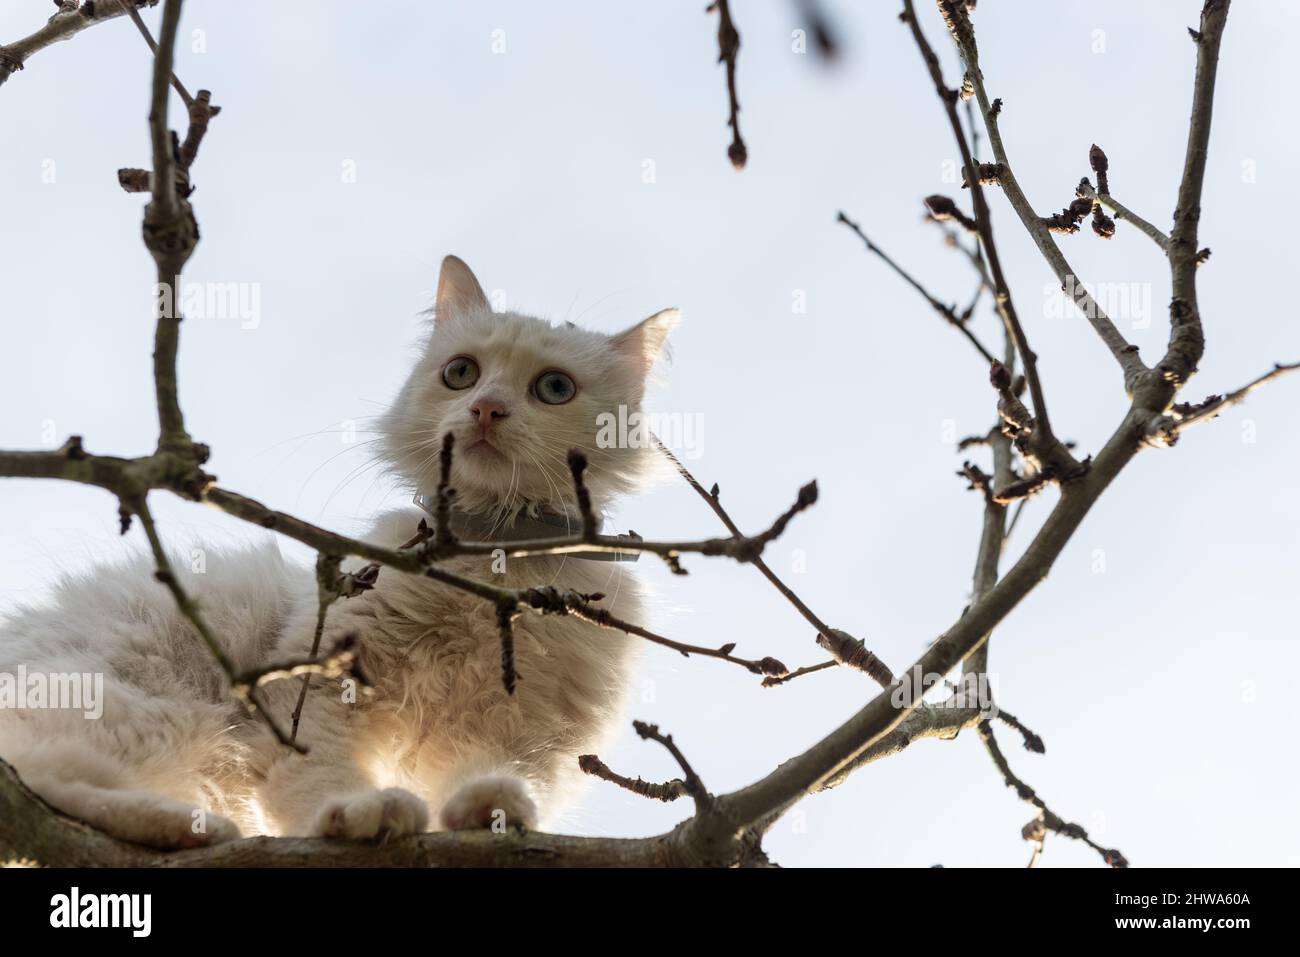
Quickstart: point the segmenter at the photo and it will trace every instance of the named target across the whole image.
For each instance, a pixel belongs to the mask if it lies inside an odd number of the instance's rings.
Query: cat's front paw
[[[129,822],[121,822],[111,831],[130,840],[165,850],[192,849],[237,840],[242,836],[236,824],[223,816],[165,799],[153,800],[127,809],[132,818]]]
[[[428,809],[426,803],[414,794],[399,788],[388,789],[334,797],[327,801],[318,814],[313,832],[316,836],[360,840],[384,840],[425,831],[428,823]]]
[[[525,783],[518,778],[507,776],[490,776],[476,779],[461,787],[442,807],[440,817],[443,828],[447,830],[461,830],[487,828],[498,830],[507,827],[533,829],[537,824],[538,811]]]

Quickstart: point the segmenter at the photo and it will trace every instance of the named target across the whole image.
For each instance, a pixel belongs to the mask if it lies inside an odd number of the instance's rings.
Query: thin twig
[[[644,739],[656,741],[669,751],[683,772],[683,788],[694,800],[698,813],[704,813],[711,809],[714,799],[675,743],[671,735],[661,733],[657,725],[634,720],[633,726],[637,734]]]
[[[594,540],[598,533],[599,523],[594,513],[590,495],[584,480],[584,474],[588,463],[585,455],[578,448],[569,449],[567,460],[573,482],[577,507],[581,520],[581,537],[585,540]]]
[[[815,665],[801,667],[785,675],[766,677],[762,683],[762,687],[775,687],[802,676],[820,671],[840,667],[841,661],[830,659]]]
[[[1161,417],[1157,428],[1150,429],[1148,434],[1154,436],[1158,430],[1166,444],[1170,444],[1187,428],[1199,422],[1214,418],[1227,408],[1240,403],[1258,387],[1274,379],[1300,368],[1300,362],[1286,364],[1278,363],[1269,371],[1257,377],[1242,387],[1226,394],[1210,396],[1198,403],[1180,403],[1171,407],[1169,416]]]
[[[1013,337],[1023,365],[1033,403],[1038,439],[1045,449],[1056,444],[1037,367],[1037,357],[1030,347],[1026,335],[1017,315],[993,237],[991,217],[980,176],[956,109],[957,95],[945,85],[937,57],[924,36],[916,17],[911,0],[904,0],[906,19],[932,79],[936,93],[944,107],[954,137],[960,151],[975,210],[981,244],[993,280],[998,309]]]
[[[733,536],[741,536],[738,527],[720,501],[719,489],[715,483],[712,491],[706,490],[673,452],[656,436],[651,436],[655,446],[672,464],[678,473],[705,502]],[[783,582],[761,557],[757,556],[751,562],[817,631],[820,636],[833,633],[848,634],[841,630],[832,628],[813,612],[793,590]],[[879,657],[867,651],[871,659],[871,666],[867,673],[883,687],[888,687],[893,679],[892,672]],[[804,674],[830,667],[832,663],[825,663],[814,667],[799,670]],[[782,682],[773,680],[764,684],[770,686]]]
[[[612,771],[597,755],[591,754],[579,755],[579,766],[583,772],[614,784],[641,796],[669,803],[687,795],[688,791],[684,779],[676,778],[662,783],[648,782],[639,777],[632,779]]]
[[[1113,211],[1117,219],[1128,222],[1150,238],[1167,254],[1169,246],[1169,237],[1151,223],[1134,213],[1109,194],[1098,192],[1085,177],[1077,188],[1080,195],[1099,203]]]
[[[1022,737],[1025,749],[1034,753],[1045,754],[1045,745],[1041,737],[1026,726],[1010,713],[999,707],[996,714],[996,718],[1002,721],[1020,733]]]
[[[1147,371],[1134,346],[1127,341],[1079,281],[1075,272],[1064,257],[1041,217],[1037,216],[1015,177],[1000,133],[999,120],[1001,100],[989,101],[980,67],[973,28],[964,6],[944,0],[940,6],[950,23],[950,30],[965,64],[966,76],[972,85],[983,117],[995,160],[1002,166],[999,184],[1023,225],[1033,239],[1064,289],[1069,290],[1073,302],[1094,328],[1121,367],[1127,389],[1131,392],[1139,376]]]
[[[153,53],[157,55],[158,45],[134,6],[126,0],[117,0],[118,4],[130,17]],[[171,84],[181,97],[187,108],[193,106],[194,100],[174,72],[171,73]]]
[[[922,296],[939,315],[966,337],[987,363],[994,362],[994,357],[984,346],[969,328],[966,322],[955,313],[954,307],[944,304],[935,297],[921,284],[895,262],[879,247],[870,240],[858,225],[841,211],[837,215],[837,221],[843,223],[860,238],[868,250],[876,255]]]
[[[308,660],[315,660],[319,656],[328,608],[339,598],[353,597],[373,588],[378,576],[380,566],[376,564],[366,565],[355,573],[340,575],[341,559],[336,555],[321,553],[317,558],[316,573],[318,601],[316,622]],[[310,681],[312,671],[304,671],[298,698],[291,716],[291,741],[296,739]]]
[[[731,15],[728,0],[714,0],[705,12],[717,11],[719,18],[718,32],[719,54],[718,62],[725,63],[730,114],[728,123],[734,133],[727,155],[737,172],[745,167],[747,160],[747,148],[741,135],[738,122],[739,107],[736,85],[736,64],[740,43],[740,37]]]
[[[455,437],[451,431],[443,437],[440,453],[440,476],[436,492],[435,523],[432,539],[434,546],[440,549],[456,544],[456,537],[450,527],[451,504],[456,492],[450,485]]]
[[[230,683],[232,692],[249,706],[250,710],[259,715],[281,744],[286,745],[306,754],[306,748],[298,744],[279,725],[262,703],[256,683],[243,682],[233,663],[209,627],[197,604],[183,587],[174,572],[145,499],[141,496],[132,500],[123,500],[122,506],[140,519],[153,553],[156,565],[155,578],[170,591],[179,611],[191,624]]]
[[[1007,786],[1015,790],[1019,798],[1039,809],[1043,825],[1049,830],[1080,841],[1092,848],[1101,856],[1105,863],[1114,868],[1127,868],[1128,861],[1119,850],[1106,848],[1093,841],[1083,827],[1075,823],[1065,821],[1049,808],[1036,792],[1013,773],[995,738],[990,721],[980,722],[978,728],[982,741],[1002,775]]]

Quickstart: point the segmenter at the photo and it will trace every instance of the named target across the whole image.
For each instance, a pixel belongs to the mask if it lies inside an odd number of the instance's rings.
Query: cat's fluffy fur
[[[313,678],[298,736],[311,750],[302,757],[277,744],[263,725],[234,702],[218,668],[143,557],[61,582],[50,604],[17,612],[0,627],[0,671],[90,672],[104,674],[103,718],[88,720],[81,711],[0,709],[0,753],[47,802],[120,838],[164,848],[195,846],[260,832],[373,839],[430,829],[544,825],[563,805],[581,777],[575,756],[598,747],[618,715],[634,648],[629,638],[567,617],[524,614],[514,624],[518,688],[513,698],[503,690],[499,631],[491,604],[424,579],[385,569],[371,592],[333,604],[322,646],[355,634],[373,695],[349,695],[339,682]],[[646,378],[677,315],[663,312],[614,337],[510,313],[494,314],[467,265],[448,256],[440,274],[433,335],[381,426],[385,454],[394,472],[413,490],[435,489],[441,437],[450,430],[458,439],[452,479],[460,505],[508,524],[520,509],[546,508],[574,515],[566,452],[581,447],[590,458],[588,481],[597,510],[636,483],[645,449],[596,447],[597,413],[639,409]],[[261,548],[208,553],[203,574],[177,567],[238,670],[309,652],[317,606],[314,573],[283,561],[271,542]],[[486,558],[460,558],[446,564],[452,570],[512,587],[548,584],[607,595],[603,604],[624,619],[638,619],[642,596],[626,564],[555,558],[514,559],[497,575]],[[410,538],[422,513],[405,508],[379,516],[365,539],[394,548]],[[472,447],[479,432],[471,404],[484,397],[503,403],[510,414],[495,427],[500,453]],[[578,394],[564,405],[544,405],[530,390],[540,372],[563,369],[578,382]],[[482,370],[476,385],[458,392],[444,385],[441,369],[455,355],[473,355]],[[294,708],[301,678],[264,685],[270,711],[284,724]]]

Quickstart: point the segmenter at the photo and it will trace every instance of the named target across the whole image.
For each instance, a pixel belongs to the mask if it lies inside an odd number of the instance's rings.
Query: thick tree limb
[[[1201,195],[1207,159],[1219,49],[1231,0],[1206,0],[1201,13],[1191,114],[1183,171],[1168,252],[1172,279],[1171,326],[1168,350],[1156,368],[1177,390],[1196,370],[1204,349],[1204,338],[1196,291],[1196,272],[1199,260],[1198,234]]]

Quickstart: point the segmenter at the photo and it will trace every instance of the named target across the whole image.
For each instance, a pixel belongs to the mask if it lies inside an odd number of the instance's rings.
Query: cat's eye
[[[576,395],[577,387],[573,379],[565,373],[557,370],[546,371],[539,376],[534,385],[534,392],[539,399],[548,404],[557,405],[567,403]]]
[[[462,390],[473,386],[479,377],[479,367],[473,359],[466,356],[459,356],[450,360],[443,368],[442,377],[445,384],[453,390]]]

